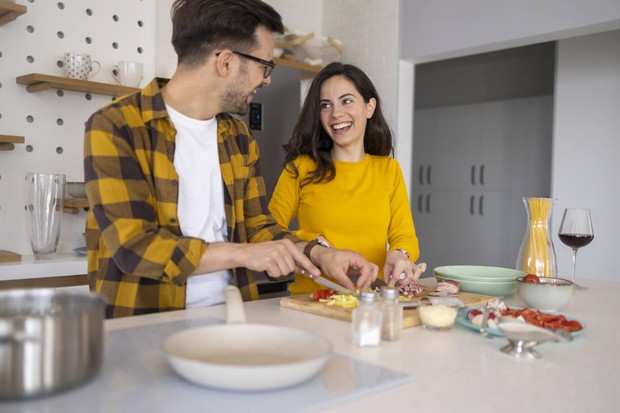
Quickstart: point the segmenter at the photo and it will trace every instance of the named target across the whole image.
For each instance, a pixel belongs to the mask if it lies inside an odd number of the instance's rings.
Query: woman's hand
[[[421,263],[417,264],[410,261],[408,257],[402,252],[398,250],[393,250],[389,252],[385,262],[383,270],[384,276],[384,281],[390,286],[403,285],[407,285],[417,280],[426,269],[426,263]]]

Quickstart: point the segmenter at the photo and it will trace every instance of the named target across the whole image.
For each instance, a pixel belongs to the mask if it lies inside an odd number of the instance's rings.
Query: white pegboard
[[[102,65],[101,71],[89,80],[117,84],[110,73],[110,67],[122,60],[139,61],[144,67],[143,87],[154,76],[156,36],[155,20],[156,8],[153,0],[16,0],[29,8],[27,13],[0,28],[0,134],[25,136],[25,144],[15,144],[15,151],[0,151],[0,248],[28,255],[32,254],[25,225],[24,200],[24,177],[27,172],[65,173],[68,181],[83,181],[83,145],[84,123],[92,113],[112,100],[109,96],[52,90],[29,94],[24,86],[15,84],[16,77],[30,73],[39,73],[63,76],[63,70],[58,64],[65,51],[76,51],[88,53]],[[86,213],[82,210],[78,216],[64,214],[58,252],[67,252],[84,245],[83,234]]]

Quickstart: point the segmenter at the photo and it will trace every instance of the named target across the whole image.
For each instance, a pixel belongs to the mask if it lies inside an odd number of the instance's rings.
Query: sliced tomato
[[[338,293],[334,290],[330,289],[327,289],[323,290],[319,290],[312,294],[312,300],[317,301],[330,299],[333,295],[337,294]]]

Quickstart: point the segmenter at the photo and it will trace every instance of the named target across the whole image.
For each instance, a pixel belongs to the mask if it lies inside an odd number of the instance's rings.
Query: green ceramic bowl
[[[486,266],[464,265],[455,265],[453,266],[448,266],[436,267],[433,271],[434,274],[445,278],[459,281],[463,280],[468,281],[514,281],[516,278],[524,276],[525,272],[518,270],[509,268]]]
[[[450,265],[452,266],[439,267],[435,268],[433,272],[438,280],[449,280],[458,281],[461,286],[461,290],[466,292],[489,295],[497,297],[513,294],[517,291],[517,278],[526,274],[522,271],[510,268],[494,267],[490,267],[475,265]]]

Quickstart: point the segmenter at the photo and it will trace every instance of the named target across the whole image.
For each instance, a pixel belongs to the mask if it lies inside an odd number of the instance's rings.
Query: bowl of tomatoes
[[[540,277],[534,274],[526,274],[525,276],[517,278],[517,293],[528,307],[538,309],[544,311],[556,311],[567,303],[570,299],[574,290],[573,282],[562,278]]]

